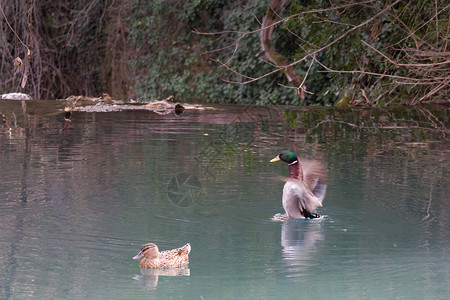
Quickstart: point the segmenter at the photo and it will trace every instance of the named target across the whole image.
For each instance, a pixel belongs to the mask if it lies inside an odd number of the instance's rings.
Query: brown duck
[[[191,250],[190,244],[188,243],[182,247],[175,249],[159,252],[158,246],[153,243],[149,243],[144,245],[143,245],[140,251],[137,255],[132,258],[135,260],[144,257],[140,262],[140,267],[145,268],[181,268],[189,263],[188,256]]]
[[[316,208],[321,207],[326,191],[327,186],[325,182],[326,173],[323,167],[318,162],[312,161],[304,161],[302,166],[294,153],[289,151],[282,151],[279,155],[269,162],[283,161],[289,164],[289,177],[286,182],[283,189],[282,204],[288,218],[317,218],[321,216],[313,212]]]

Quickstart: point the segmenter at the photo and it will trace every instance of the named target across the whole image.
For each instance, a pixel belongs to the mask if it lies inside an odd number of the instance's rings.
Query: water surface
[[[239,106],[221,106],[209,111],[188,111],[179,116],[171,115],[161,116],[150,112],[74,113],[69,120],[53,109],[48,111],[31,101],[24,116],[22,106],[6,101],[0,103],[0,259],[0,298],[7,299],[399,299],[447,299],[449,294],[449,258],[450,234],[447,111],[429,109],[390,111],[305,108],[254,108]],[[282,149],[292,149],[301,158],[318,159],[328,167],[328,188],[323,207],[317,211],[323,217],[313,220],[272,221],[272,216],[283,211],[281,204],[282,178],[288,174],[284,163],[268,164]],[[154,242],[163,250],[191,243],[189,272],[180,274],[158,273],[142,274],[136,261],[131,259],[146,242]]]

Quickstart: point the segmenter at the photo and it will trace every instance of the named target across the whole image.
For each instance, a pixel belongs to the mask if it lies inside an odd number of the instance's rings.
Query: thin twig
[[[0,3],[0,9],[8,26],[14,34],[18,39],[21,44],[26,48],[28,49],[26,50],[29,50],[27,45],[23,42],[14,29],[13,29],[8,20]]]
[[[450,80],[450,75],[449,75],[446,80],[445,80],[437,86],[431,91],[430,92],[419,99],[412,102],[413,105],[418,103],[430,97],[438,92],[438,91],[447,86],[449,86]]]
[[[420,82],[422,80],[421,79],[406,77],[395,75],[391,75],[378,73],[365,71],[359,70],[346,71],[342,70],[335,70],[331,69],[320,62],[321,61],[316,60],[318,64],[322,66],[326,71],[320,71],[318,72],[323,72],[342,73],[359,74],[363,74],[377,76],[386,77],[390,78],[407,80]]]
[[[369,44],[366,41],[362,40],[361,41],[361,42],[379,54],[385,58],[391,63],[397,66],[414,67],[429,67],[447,64],[450,64],[450,60],[448,60],[441,62],[436,63],[420,64],[414,63],[416,64],[405,64],[396,62],[391,59],[380,51]]]
[[[308,77],[309,73],[314,62],[316,60],[315,55],[312,58],[312,60],[304,77],[303,80],[298,88],[303,89],[301,90],[306,91],[306,86],[304,89],[303,87],[307,77]]]

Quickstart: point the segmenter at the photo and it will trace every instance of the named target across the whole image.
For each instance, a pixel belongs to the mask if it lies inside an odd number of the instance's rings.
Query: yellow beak
[[[279,156],[278,154],[278,156],[274,158],[271,160],[270,159],[271,164],[272,162],[276,162],[281,160]]]

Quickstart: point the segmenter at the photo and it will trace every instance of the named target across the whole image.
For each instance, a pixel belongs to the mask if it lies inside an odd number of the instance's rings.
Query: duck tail
[[[183,250],[184,248],[186,252],[187,250],[187,254],[189,254],[191,250],[191,248],[190,243],[188,243],[182,247]]]

